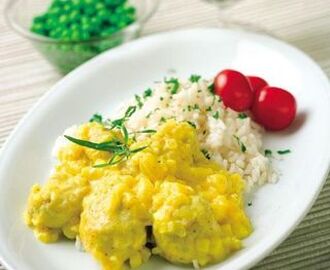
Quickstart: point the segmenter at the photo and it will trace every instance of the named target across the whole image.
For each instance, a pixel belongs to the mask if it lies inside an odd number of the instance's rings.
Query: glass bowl
[[[85,41],[61,41],[33,33],[29,30],[34,17],[43,13],[51,3],[51,0],[9,0],[5,8],[5,16],[8,23],[17,33],[31,41],[35,48],[51,63],[62,73],[66,74],[84,62],[104,51],[117,46],[138,37],[145,24],[155,12],[157,10],[160,0],[131,0],[127,2],[136,8],[137,16],[137,20],[133,23],[115,33],[105,37],[95,38]]]

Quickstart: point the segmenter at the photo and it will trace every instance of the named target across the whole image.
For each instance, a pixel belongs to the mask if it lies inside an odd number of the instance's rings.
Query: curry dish
[[[32,228],[38,240],[46,243],[57,242],[62,236],[73,240],[79,238],[86,251],[92,254],[105,270],[120,270],[127,266],[136,267],[147,261],[152,254],[157,254],[174,263],[205,265],[223,260],[243,246],[241,240],[249,235],[252,230],[250,222],[244,211],[243,204],[244,183],[240,175],[230,173],[203,155],[197,138],[196,129],[186,122],[178,122],[174,120],[169,120],[158,128],[157,132],[153,133],[138,141],[131,138],[124,138],[125,134],[116,129],[109,129],[96,122],[82,124],[77,128],[75,137],[81,140],[102,143],[115,139],[119,141],[127,140],[130,149],[140,149],[135,154],[126,159],[111,166],[101,166],[112,158],[112,153],[89,148],[70,142],[59,149],[57,163],[47,182],[41,187],[38,183],[32,187],[24,217],[26,224]]]

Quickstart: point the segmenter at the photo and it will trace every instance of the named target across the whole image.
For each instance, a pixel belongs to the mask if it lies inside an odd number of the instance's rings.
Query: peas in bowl
[[[84,62],[104,51],[117,46],[123,43],[138,37],[146,21],[154,14],[159,2],[158,0],[136,0],[132,1],[122,0],[54,0],[46,2],[41,0],[36,1],[30,0],[13,0],[8,3],[5,14],[10,25],[19,33],[30,40],[37,49],[50,62],[62,73],[66,74]]]

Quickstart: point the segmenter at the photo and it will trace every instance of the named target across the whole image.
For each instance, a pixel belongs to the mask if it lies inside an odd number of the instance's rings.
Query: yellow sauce
[[[110,153],[90,149],[71,143],[61,148],[58,154],[59,162],[46,184],[42,187],[38,185],[33,186],[29,197],[27,209],[24,214],[26,223],[33,229],[37,238],[45,243],[56,242],[61,235],[74,240],[78,235],[84,247],[98,260],[104,270],[122,270],[126,262],[132,267],[136,267],[147,261],[152,253],[161,255],[171,262],[188,264],[196,261],[201,265],[221,261],[242,247],[241,240],[249,235],[253,229],[244,211],[242,197],[244,186],[241,177],[223,170],[216,164],[206,159],[200,150],[195,129],[187,123],[178,123],[173,120],[169,120],[159,128],[157,132],[149,138],[132,144],[132,149],[148,145],[146,149],[131,156],[129,160],[114,166],[93,169],[93,165],[106,162],[112,157]],[[106,130],[102,125],[95,123],[88,123],[79,126],[76,137],[95,142],[102,142],[121,136],[118,132]],[[151,251],[145,247],[147,240],[146,226],[152,226],[156,247]]]

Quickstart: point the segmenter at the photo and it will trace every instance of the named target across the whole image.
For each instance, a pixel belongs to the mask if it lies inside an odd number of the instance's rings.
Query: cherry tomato
[[[275,131],[284,129],[288,127],[293,121],[296,115],[297,106],[296,101],[293,95],[287,91],[283,89],[274,87],[267,86],[260,90],[255,98],[252,107],[252,112],[254,116],[256,121],[267,129]]]
[[[248,76],[245,78],[247,78],[250,84],[251,88],[254,93],[254,95],[258,95],[258,92],[265,87],[269,85],[268,84],[263,78],[255,76]]]
[[[224,103],[224,105],[238,112],[244,111],[250,109],[253,101],[253,93],[250,85],[246,77],[241,73],[237,71],[228,69],[220,72],[216,77],[214,83],[214,89],[216,94],[219,95]]]

